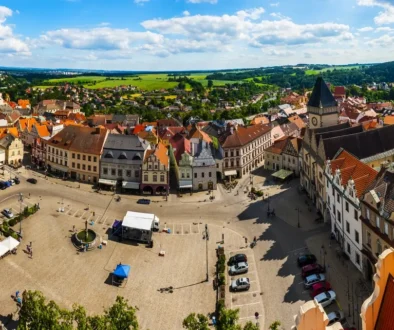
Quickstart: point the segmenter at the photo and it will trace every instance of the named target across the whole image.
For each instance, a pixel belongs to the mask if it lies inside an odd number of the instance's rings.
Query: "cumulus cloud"
[[[358,31],[361,32],[367,32],[375,30],[373,29],[375,28],[369,26],[367,27],[359,28]]]
[[[198,4],[202,3],[206,3],[215,4],[219,1],[217,0],[187,0],[188,3]]]
[[[379,25],[391,24],[394,23],[394,1],[390,0],[358,0],[357,3],[359,6],[378,7],[382,8],[382,9],[374,19],[374,22]]]
[[[6,21],[8,17],[12,16],[13,12],[10,8],[4,6],[0,6],[0,53],[5,54],[28,55],[30,54],[29,48],[26,42],[22,40],[13,34],[12,26],[6,25]]]

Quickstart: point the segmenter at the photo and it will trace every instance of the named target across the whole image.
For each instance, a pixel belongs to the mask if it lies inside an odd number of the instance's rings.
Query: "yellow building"
[[[18,167],[22,165],[23,155],[23,144],[21,140],[13,135],[9,133],[4,136],[4,137],[0,139],[0,149],[3,149],[5,152],[5,163],[14,167]]]

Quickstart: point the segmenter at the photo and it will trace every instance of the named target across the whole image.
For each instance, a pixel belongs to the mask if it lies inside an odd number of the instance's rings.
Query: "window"
[[[197,179],[197,173],[194,173],[194,178]]]
[[[139,176],[139,170],[135,170],[135,174],[134,172],[136,178],[140,177]]]
[[[95,166],[93,166],[93,171],[96,172],[97,172],[97,167]]]
[[[346,221],[346,229],[347,233],[350,233],[350,225],[348,221]]]
[[[349,243],[347,243],[347,252],[350,256],[351,252],[351,248]]]
[[[228,157],[228,152],[226,150],[225,155],[225,157]]]
[[[77,154],[77,159],[80,160],[80,154]]]
[[[75,153],[72,153],[72,158],[75,159]]]
[[[358,219],[358,211],[356,210],[354,210],[354,217],[357,221]]]
[[[108,174],[108,169],[107,168],[103,168],[103,174],[106,175]]]
[[[349,204],[347,201],[345,204],[345,208],[348,213],[349,211]]]
[[[66,162],[65,160],[64,165],[67,166],[67,161]]]
[[[377,226],[380,230],[380,217],[378,216],[376,216],[376,228]]]
[[[371,233],[369,232],[367,232],[367,245],[371,247]]]
[[[131,177],[131,170],[126,170],[126,175],[127,177]]]
[[[382,248],[380,240],[378,238],[377,243],[377,253],[380,255],[382,252]]]
[[[341,222],[341,214],[338,210],[337,212],[337,221],[340,222]]]
[[[370,219],[370,212],[368,208],[366,208],[366,216],[369,221]]]
[[[94,157],[94,162],[97,162],[97,157]]]
[[[114,176],[116,175],[116,170],[112,168],[111,171],[111,175]]]
[[[82,157],[82,161],[83,159],[85,162],[86,158],[86,155],[83,155]]]
[[[329,207],[331,203],[330,202],[330,196],[327,196],[327,203]]]
[[[388,224],[386,221],[384,224],[384,232],[387,236],[388,234]]]
[[[157,182],[157,174],[154,174],[153,177],[153,182]]]
[[[186,173],[182,172],[181,177],[184,178],[185,178],[185,174]]]
[[[60,151],[59,154],[61,156],[63,156],[62,151]]]
[[[150,170],[152,169],[152,165],[150,163],[148,166],[149,171]]]
[[[80,169],[80,165],[81,164],[77,163],[77,169]]]
[[[160,182],[164,182],[165,180],[165,176],[166,175],[162,174],[160,176]]]
[[[335,200],[335,190],[333,184],[332,187],[332,194],[334,197]]]
[[[202,179],[203,178],[205,177],[205,173],[203,171],[201,174]]]
[[[88,171],[91,171],[91,165],[88,165]]]
[[[72,168],[75,168],[75,162],[72,163]]]
[[[156,163],[154,166],[155,171],[156,169],[157,171],[158,166]]]
[[[337,202],[340,202],[340,195],[341,194],[337,193]]]
[[[82,170],[85,170],[86,168],[85,164],[82,164]]]
[[[118,169],[117,173],[118,171],[118,177],[120,177],[124,174],[123,173],[122,169]]]
[[[211,178],[212,177],[212,173],[210,171],[209,173],[209,177]]]
[[[148,176],[146,173],[144,176],[144,180],[145,182],[148,181]]]
[[[190,178],[190,173],[187,173],[187,178]]]
[[[327,179],[327,188],[329,188],[329,181]]]
[[[357,252],[356,254],[356,262],[359,266],[360,264],[360,256]]]
[[[91,156],[88,156],[88,161],[91,162]]]
[[[355,231],[355,240],[358,244],[359,242],[359,233],[356,229]]]

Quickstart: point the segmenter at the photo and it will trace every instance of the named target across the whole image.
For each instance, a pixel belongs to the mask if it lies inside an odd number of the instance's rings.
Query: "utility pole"
[[[23,194],[21,193],[19,193],[20,210],[19,218],[20,222],[19,220],[20,226],[19,233],[22,237],[22,208],[23,198]]]
[[[209,239],[208,226],[209,225],[205,224],[205,231],[206,247],[206,282],[209,282],[209,274],[208,257],[208,243]]]
[[[299,208],[298,207],[295,209],[297,212],[297,227],[300,228],[301,227],[300,224],[300,220],[299,216],[300,212],[301,212]]]

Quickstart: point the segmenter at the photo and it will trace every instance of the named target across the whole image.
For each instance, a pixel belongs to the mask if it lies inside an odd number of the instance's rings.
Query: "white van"
[[[153,231],[159,231],[160,227],[160,219],[156,216],[155,216],[153,221],[152,228]]]

